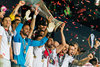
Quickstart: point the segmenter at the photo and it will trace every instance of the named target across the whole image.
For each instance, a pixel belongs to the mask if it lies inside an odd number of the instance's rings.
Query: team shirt
[[[12,37],[1,25],[0,27],[0,36],[2,36],[1,43],[0,54],[3,55],[4,58],[8,60],[10,60],[10,48],[11,44],[10,46],[11,42],[11,37]]]
[[[21,37],[20,32],[23,26],[22,22],[21,24],[20,22],[16,29],[14,33],[13,42],[14,58],[14,60],[17,60],[17,64],[23,66],[24,66],[24,65],[26,61],[26,54],[29,47],[30,46],[35,46],[33,47],[37,46],[41,46],[45,44],[48,39],[48,38],[45,37],[39,41],[35,40],[33,40],[26,38],[25,39]]]

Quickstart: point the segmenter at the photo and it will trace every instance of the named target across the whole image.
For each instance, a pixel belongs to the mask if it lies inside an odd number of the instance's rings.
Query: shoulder
[[[4,29],[1,25],[0,28],[0,29]]]
[[[0,31],[4,31],[4,29],[1,25],[0,27]]]

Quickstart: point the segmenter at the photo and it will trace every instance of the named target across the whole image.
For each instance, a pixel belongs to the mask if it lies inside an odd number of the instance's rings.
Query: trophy
[[[38,3],[39,5],[38,9],[39,11],[39,15],[40,15],[45,18],[47,17],[45,16],[49,17],[53,17],[52,22],[54,25],[50,26],[55,29],[52,30],[56,31],[57,29],[63,22],[58,20],[54,18],[46,6],[42,0],[23,0],[21,1],[25,1],[25,2],[27,6],[31,6],[33,11],[35,11],[35,7],[36,7]],[[55,27],[52,27],[53,26]]]
[[[100,2],[100,0],[95,0],[95,5],[98,6],[99,6]]]

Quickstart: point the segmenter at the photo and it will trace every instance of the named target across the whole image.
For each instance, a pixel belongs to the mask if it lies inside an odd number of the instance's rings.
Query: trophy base
[[[60,26],[64,23],[62,22],[58,22],[55,26],[54,31],[56,32],[60,30]]]

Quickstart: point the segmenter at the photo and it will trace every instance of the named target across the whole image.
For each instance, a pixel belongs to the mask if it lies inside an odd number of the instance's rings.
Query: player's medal
[[[44,59],[42,59],[41,62],[44,62]]]
[[[36,58],[36,56],[33,57]]]
[[[26,54],[26,50],[24,50],[24,54]]]

